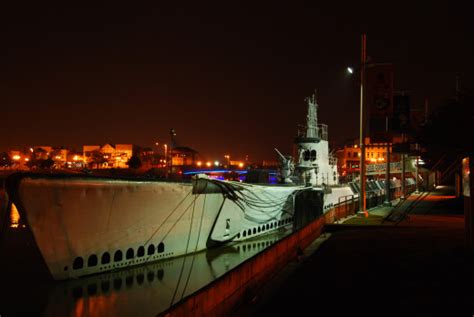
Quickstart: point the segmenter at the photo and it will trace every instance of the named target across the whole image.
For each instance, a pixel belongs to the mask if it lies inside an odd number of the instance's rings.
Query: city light
[[[15,155],[11,158],[13,158],[13,160],[20,160],[21,159],[20,155]]]
[[[210,167],[212,165],[211,162],[206,162],[206,166]]]
[[[201,165],[202,167],[202,162],[200,161],[199,161],[195,164],[200,167]]]
[[[214,163],[215,166],[219,166],[219,161],[216,160]]]
[[[241,162],[237,165],[241,168],[243,168],[244,167],[244,163]]]
[[[348,73],[353,74],[354,70],[353,72],[353,68],[349,67],[347,67],[347,69]]]

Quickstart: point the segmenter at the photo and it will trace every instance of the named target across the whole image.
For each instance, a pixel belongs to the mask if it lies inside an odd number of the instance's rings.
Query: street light
[[[364,93],[365,85],[365,74],[367,58],[366,57],[366,34],[362,34],[361,39],[361,58],[360,73],[361,77],[360,86],[360,129],[359,134],[361,154],[360,157],[360,176],[359,213],[363,213],[368,218],[368,213],[366,209],[366,186],[365,163],[365,108],[365,97]],[[348,68],[348,72],[352,73],[352,68]]]
[[[226,154],[225,156],[224,154],[224,158],[226,158],[228,167],[230,167],[230,155]]]

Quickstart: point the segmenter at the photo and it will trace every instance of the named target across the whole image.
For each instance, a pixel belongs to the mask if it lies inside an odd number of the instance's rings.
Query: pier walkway
[[[306,315],[356,315],[376,314],[381,315],[472,315],[474,311],[474,256],[464,250],[464,221],[462,200],[453,196],[448,187],[438,187],[436,191],[410,195],[405,201],[393,201],[394,207],[379,207],[369,210],[369,217],[357,216],[346,219],[337,224],[327,225],[325,233],[306,249],[298,260],[290,264],[248,302],[235,311],[234,316],[283,316]]]

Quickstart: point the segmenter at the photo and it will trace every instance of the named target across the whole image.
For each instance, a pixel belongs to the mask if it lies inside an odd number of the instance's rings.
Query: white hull
[[[45,262],[54,279],[67,279],[116,269],[196,252],[215,245],[252,238],[292,224],[293,218],[292,194],[304,186],[265,186],[219,181],[217,186],[209,180],[201,179],[201,190],[189,183],[113,180],[72,177],[65,178],[43,177],[24,177],[19,183],[15,202],[32,233]],[[244,201],[231,199],[228,192],[220,188],[222,184],[243,195]]]
[[[101,272],[143,263],[149,261],[173,257],[205,249],[207,239],[223,199],[221,194],[199,195],[192,195],[192,184],[111,180],[101,180],[70,178],[63,179],[33,178],[26,178],[21,181],[18,191],[21,212],[33,234],[37,245],[54,279],[63,279]],[[205,200],[206,208],[202,208]]]
[[[194,186],[188,183],[112,180],[84,178],[33,178],[27,177],[22,179],[18,187],[18,196],[15,202],[31,231],[46,264],[54,279],[67,279],[116,269],[196,252],[215,245],[252,238],[292,224],[294,213],[294,195],[301,190],[322,191],[317,187],[258,185],[202,179]],[[340,201],[339,197],[352,193],[349,187],[336,188],[325,196],[324,212]]]

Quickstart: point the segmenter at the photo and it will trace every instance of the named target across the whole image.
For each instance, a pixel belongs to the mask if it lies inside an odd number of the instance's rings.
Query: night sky
[[[249,155],[250,160],[275,159],[274,146],[285,152],[290,151],[297,124],[304,122],[306,109],[304,99],[317,89],[320,122],[328,124],[331,144],[337,144],[358,136],[359,94],[358,77],[346,74],[346,66],[356,66],[360,60],[360,35],[367,31],[368,54],[374,62],[392,62],[395,67],[395,90],[411,90],[413,106],[422,106],[424,98],[428,97],[432,108],[454,93],[456,72],[460,74],[461,86],[474,89],[474,41],[473,24],[468,7],[444,3],[440,6],[381,2],[361,8],[361,3],[320,6],[262,4],[222,1],[213,5],[198,1],[193,5],[137,4],[133,2],[87,6],[81,2],[65,1],[55,6],[42,1],[2,5],[0,20],[0,150],[37,145],[65,146],[81,150],[81,144],[130,143],[152,147],[156,142],[169,143],[169,128],[176,129],[179,144],[194,148],[209,158],[222,158],[225,153],[236,159]]]

